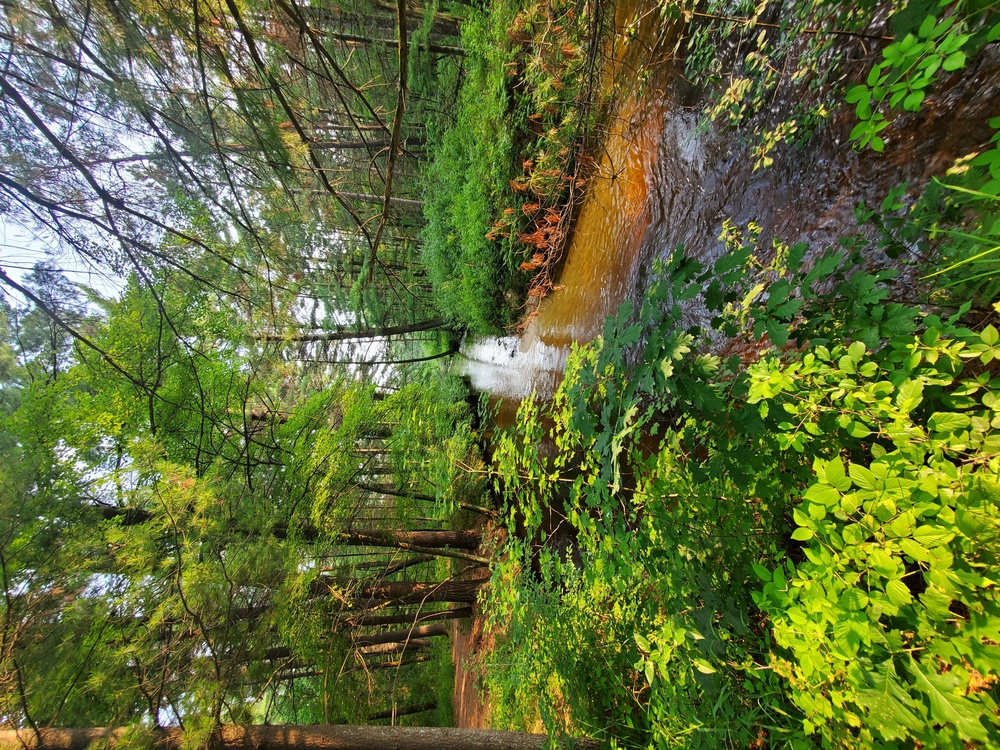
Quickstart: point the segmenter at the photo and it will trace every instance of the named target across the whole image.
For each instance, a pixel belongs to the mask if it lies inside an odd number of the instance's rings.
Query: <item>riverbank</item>
[[[563,0],[527,2],[512,0],[472,14],[463,27],[467,66],[453,127],[433,141],[434,158],[426,181],[430,187],[423,252],[439,308],[452,324],[478,335],[524,328],[538,302],[556,288],[555,279],[579,197],[593,175],[593,152],[603,137],[600,128],[610,96],[608,68],[619,64],[625,28],[630,22],[625,5],[616,9],[604,1],[581,5]]]
[[[997,552],[982,526],[955,525],[956,512],[982,525],[996,515],[997,449],[995,344],[994,219],[997,188],[994,99],[977,95],[997,86],[997,54],[983,46],[928,87],[915,111],[894,116],[887,96],[877,144],[858,131],[857,91],[882,85],[872,66],[889,69],[877,48],[847,59],[838,90],[855,100],[827,113],[808,139],[778,139],[762,154],[760,136],[790,121],[804,100],[794,82],[769,88],[768,105],[701,127],[714,95],[673,76],[651,129],[657,132],[655,154],[628,189],[644,196],[631,224],[636,260],[625,263],[615,239],[593,254],[594,284],[572,284],[545,304],[521,341],[509,340],[495,357],[481,341],[471,351],[526,395],[537,383],[557,385],[568,356],[570,365],[551,405],[522,404],[515,431],[500,440],[499,458],[508,514],[524,520],[495,569],[486,609],[496,646],[483,671],[496,725],[599,737],[610,743],[687,747],[754,747],[822,741],[842,746],[923,742],[951,746],[989,746],[997,740],[997,604],[991,589],[962,578]],[[548,311],[563,308],[587,320],[602,303],[602,278],[624,264],[635,270],[622,315],[595,328],[562,323],[546,329]],[[545,544],[541,519],[556,510],[577,539],[576,551]],[[941,492],[917,498],[915,477],[934,475]],[[994,27],[973,16],[960,22],[970,38]],[[912,41],[947,38],[920,19]],[[880,27],[854,33],[882,37],[896,29],[883,15]],[[635,135],[653,107],[636,107]],[[603,336],[571,357],[570,343]],[[547,365],[539,375],[516,368],[539,360]],[[582,232],[573,238],[565,266],[569,269]],[[556,448],[542,457],[536,448],[544,438]]]

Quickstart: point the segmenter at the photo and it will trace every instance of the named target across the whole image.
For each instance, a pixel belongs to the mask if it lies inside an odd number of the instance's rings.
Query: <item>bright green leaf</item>
[[[936,412],[930,416],[928,423],[928,429],[935,432],[954,432],[968,427],[970,420],[969,415],[949,412]]]
[[[894,579],[887,582],[885,589],[886,593],[892,602],[898,607],[902,607],[908,604],[912,601],[912,596],[908,588],[902,580],[898,579]]]

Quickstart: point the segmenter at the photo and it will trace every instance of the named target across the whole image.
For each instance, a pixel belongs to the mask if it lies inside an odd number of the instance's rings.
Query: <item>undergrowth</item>
[[[581,109],[586,97],[587,45],[592,33],[594,6],[568,0],[506,1],[490,5],[489,13],[474,11],[463,25],[466,68],[454,126],[438,139],[429,171],[424,254],[439,309],[455,324],[484,334],[513,324],[526,296],[543,296],[552,285],[546,272],[561,247],[566,219],[566,203],[572,189],[578,186],[574,163],[575,149],[586,122]]]
[[[754,227],[724,226],[725,254],[709,268],[678,251],[659,268],[640,309],[622,308],[595,342],[575,350],[552,404],[522,403],[517,428],[498,440],[496,486],[503,496],[511,541],[493,577],[485,605],[496,646],[483,671],[495,725],[516,728],[546,727],[553,735],[598,737],[612,747],[972,748],[1000,746],[1000,600],[995,579],[1000,549],[1000,345],[997,273],[1000,149],[993,145],[962,159],[909,206],[895,190],[878,210],[859,207],[860,231],[823,252],[800,245],[759,247]],[[875,74],[851,94],[852,103],[876,103],[853,136],[858,147],[880,148],[872,130],[906,105],[920,70],[888,45]],[[901,22],[900,45],[939,40],[920,54],[958,71],[964,64],[946,30],[977,15],[938,25],[968,7],[935,6],[922,18]],[[683,308],[696,298],[711,314],[713,331],[681,328]],[[924,265],[899,272],[902,250],[916,250]]]
[[[875,89],[865,98],[860,94],[864,86],[853,87],[847,101],[858,104],[859,126],[851,136],[881,152],[884,145],[881,133],[891,122],[884,109],[890,107],[916,112],[937,81],[959,69],[996,37],[996,12],[991,2],[920,0],[890,6],[877,2],[845,3],[839,0],[787,3],[773,1],[711,0],[707,3],[684,0],[660,0],[661,14],[688,25],[676,48],[684,63],[684,74],[695,86],[710,93],[702,112],[704,120],[737,128],[757,117],[753,133],[741,133],[752,141],[756,169],[772,165],[771,151],[780,143],[804,143],[840,106],[846,89],[867,74],[867,85]],[[882,63],[870,65],[884,48]]]
[[[974,329],[905,304],[884,302],[894,273],[858,271],[856,252],[834,252],[808,271],[794,269],[802,249],[790,251],[788,265],[759,275],[757,248],[739,246],[708,270],[678,255],[654,286],[636,322],[627,309],[607,323],[602,341],[577,350],[551,407],[523,403],[517,431],[500,440],[498,486],[508,499],[508,524],[525,529],[495,573],[488,606],[498,645],[485,672],[495,718],[506,726],[525,728],[540,720],[553,732],[594,735],[621,746],[704,747],[792,746],[893,747],[903,740],[957,747],[999,741],[1000,605],[991,576],[1000,550],[1000,336],[993,324]],[[746,274],[749,303],[734,311],[732,294],[719,298],[720,323],[796,343],[768,348],[755,363],[697,353],[701,341],[676,328],[680,300],[716,279],[727,285]],[[573,549],[542,543],[543,508],[555,506],[576,538]],[[542,458],[536,448],[544,439],[554,445],[554,458]]]

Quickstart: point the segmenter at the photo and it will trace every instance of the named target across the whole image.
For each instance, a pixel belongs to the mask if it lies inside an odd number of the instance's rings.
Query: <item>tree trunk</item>
[[[481,565],[490,565],[489,559],[468,552],[452,549],[450,542],[451,535],[472,533],[474,532],[444,532],[440,531],[406,532],[383,531],[374,532],[366,531],[361,533],[351,532],[343,532],[337,536],[343,544],[358,546],[373,546],[392,547],[417,553],[421,553],[466,560]],[[440,540],[433,546],[421,546],[409,540],[410,535],[418,535],[425,536],[432,534],[449,535],[436,538]],[[466,545],[471,542],[458,536],[457,541]]]
[[[411,642],[415,639],[449,634],[450,627],[443,623],[429,624],[375,634],[358,636],[353,640],[356,647],[363,647],[389,643],[400,643]]]
[[[466,607],[424,614],[407,613],[390,615],[374,615],[361,617],[348,621],[353,625],[360,627],[365,626],[392,625],[396,624],[423,623],[440,620],[448,620],[472,617],[472,608]]]
[[[254,337],[261,341],[284,342],[324,342],[385,337],[429,330],[441,327],[445,322],[441,319],[433,319],[425,321],[397,326],[382,327],[366,329],[351,329],[343,328],[332,331],[319,331],[299,333],[277,334],[260,334]]]
[[[308,726],[224,725],[204,744],[206,750],[543,750],[547,740],[547,735],[495,730],[418,727],[392,727],[325,725]],[[112,747],[127,741],[132,728],[117,728],[57,729],[47,728],[34,732],[30,730],[0,730],[0,750],[87,750],[92,744],[105,743]],[[158,729],[159,740],[156,744],[163,750],[182,750],[183,733],[178,727]],[[576,748],[597,749],[597,741],[576,741]]]
[[[396,197],[391,197],[389,201],[390,207],[419,211],[423,210],[424,203],[422,200]],[[372,203],[383,204],[384,197],[368,194],[338,191],[337,195],[341,198],[366,203]],[[324,191],[318,190],[314,190],[311,194],[327,196],[329,194]]]
[[[436,503],[436,498],[424,494],[395,489],[394,487],[382,485],[375,486],[371,485],[358,484],[358,489],[390,496],[427,502]],[[482,514],[491,517],[496,517],[497,513],[487,508],[464,502],[459,503],[461,508]]]
[[[428,662],[432,659],[431,655],[425,654],[417,654],[419,655],[398,659],[400,660],[388,660],[351,667],[345,672],[368,671],[373,671],[394,668],[399,668],[415,664]]]
[[[382,568],[379,577],[386,577],[410,567],[435,560],[437,558],[432,555],[416,555],[400,561],[392,562],[378,562],[360,563],[354,566],[357,569],[373,569]]]
[[[467,549],[474,549],[480,537],[477,533],[448,531],[438,532],[417,532],[366,530],[359,532],[344,532],[337,535],[337,539],[341,544],[352,546],[389,547],[427,555],[460,559],[482,565],[488,565],[490,561],[485,558],[461,551],[449,549],[454,546],[461,546]],[[297,531],[302,538],[311,541],[318,537],[318,531],[313,527],[303,524]],[[284,524],[277,524],[272,529],[272,533],[278,538],[286,538],[289,529]],[[410,539],[417,536],[429,540],[430,546],[419,545]],[[472,539],[465,535],[475,536],[476,544],[471,547],[465,546],[472,543]]]
[[[428,502],[436,502],[436,498],[428,495],[404,490],[399,490],[392,486],[386,485],[369,485],[359,484],[358,489],[369,492],[408,499],[413,499]]]
[[[437,708],[437,700],[425,703],[408,706],[399,707],[394,709],[389,709],[371,714],[368,718],[371,721],[377,720],[392,719],[396,717],[415,714],[433,710]]]
[[[428,654],[417,654],[396,660],[392,659],[373,663],[367,663],[361,666],[354,666],[349,668],[344,672],[369,671],[374,671],[393,668],[398,668],[427,662],[431,660],[432,656]],[[289,681],[301,678],[321,676],[325,673],[320,669],[307,669],[296,672],[292,671],[276,676],[274,681]]]
[[[430,645],[429,641],[422,639],[417,639],[404,643],[392,643],[380,644],[358,648],[355,652],[363,656],[367,656],[393,654],[406,654],[424,650]]]
[[[311,596],[321,596],[329,594],[332,589],[347,590],[356,603],[393,602],[399,604],[408,604],[441,602],[474,603],[481,581],[462,581],[448,580],[439,582],[387,581],[360,581],[353,579],[330,577],[321,577],[311,584]]]
[[[338,541],[343,544],[371,546],[396,547],[401,543],[426,548],[449,547],[459,549],[475,550],[481,542],[481,536],[478,532],[467,530],[437,531],[388,531],[373,529],[358,529],[340,533]]]
[[[395,39],[385,39],[335,32],[319,32],[319,35],[345,42],[360,44],[365,46],[382,45],[391,48],[399,47],[399,41]],[[465,56],[465,50],[461,47],[447,45],[429,44],[418,44],[417,48],[424,51],[455,56]]]

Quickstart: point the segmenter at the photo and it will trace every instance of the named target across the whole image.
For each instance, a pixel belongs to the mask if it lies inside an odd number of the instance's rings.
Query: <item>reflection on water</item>
[[[464,343],[461,350],[462,357],[461,368],[475,390],[500,395],[510,399],[519,399],[529,395],[534,391],[543,396],[550,396],[560,381],[570,347],[569,343],[562,345],[550,345],[538,340],[526,345],[523,339],[516,337],[504,337],[478,340]]]
[[[526,332],[526,344],[532,346],[537,341],[550,346],[564,345],[573,341],[589,341],[599,334],[605,317],[614,312],[635,286],[644,234],[649,215],[651,164],[655,160],[660,131],[663,126],[663,97],[658,93],[649,93],[641,101],[631,97],[625,102],[606,140],[599,169],[592,181],[576,221],[559,282],[566,288],[545,301],[540,314]]]
[[[564,288],[549,295],[521,337],[504,337],[467,342],[462,348],[462,369],[476,389],[519,400],[533,392],[543,398],[550,396],[560,381],[572,342],[587,342],[599,335],[604,321],[636,287],[643,266],[645,229],[652,217],[649,201],[657,171],[650,168],[656,159],[665,119],[666,98],[663,88],[652,83],[642,93],[633,85],[610,120],[595,171],[588,184],[586,196],[575,220],[558,281]],[[619,60],[641,54],[641,46],[628,51],[623,47],[618,52]],[[618,26],[626,25],[631,18],[620,10]]]

